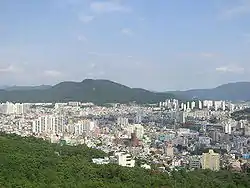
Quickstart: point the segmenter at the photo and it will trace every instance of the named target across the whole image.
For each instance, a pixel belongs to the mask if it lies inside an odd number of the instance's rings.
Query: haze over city
[[[250,1],[244,0],[179,1],[112,0],[103,1],[85,0],[50,0],[36,1],[24,0],[20,1],[14,0],[0,1],[0,85],[29,85],[52,84],[67,80],[80,81],[86,78],[99,78],[112,80],[133,87],[140,87],[156,91],[179,90],[194,88],[208,88],[217,86],[224,83],[240,81],[250,81],[249,49],[250,45]]]

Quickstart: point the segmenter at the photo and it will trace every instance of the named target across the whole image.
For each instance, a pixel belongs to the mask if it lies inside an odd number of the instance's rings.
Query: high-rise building
[[[7,108],[7,107],[6,103],[2,103],[1,105],[0,103],[0,113],[5,114],[6,114]]]
[[[184,110],[184,103],[181,103],[181,110]]]
[[[223,109],[223,101],[214,101],[214,106],[216,112],[218,109]]]
[[[171,100],[169,99],[165,101],[166,106],[164,107],[171,108],[172,104]]]
[[[128,119],[129,118],[123,117],[118,117],[117,120],[117,125],[124,127],[125,127],[129,124]]]
[[[186,123],[186,113],[181,111],[177,113],[177,119],[176,117],[177,122],[182,123]]]
[[[144,132],[144,127],[140,124],[134,124],[132,125],[128,125],[127,130],[129,136],[131,136],[132,133],[135,133],[137,138],[140,140],[143,138]]]
[[[18,114],[23,114],[24,112],[24,104],[16,103],[15,106],[15,113]]]
[[[225,111],[226,109],[226,102],[224,101],[222,101],[222,110]]]
[[[193,110],[196,106],[196,105],[195,101],[192,101],[191,104],[191,109]]]
[[[74,135],[79,136],[79,135],[83,135],[84,131],[84,127],[83,123],[79,122],[76,124],[75,124],[72,126],[74,130],[73,131]]]
[[[208,169],[212,170],[217,171],[220,169],[220,154],[216,153],[212,150],[208,150],[210,151],[207,153],[203,153],[202,156],[201,161],[202,169]]]
[[[202,107],[202,101],[198,101],[198,107],[201,111]]]
[[[14,114],[15,112],[15,105],[11,102],[6,102],[7,109],[6,110],[6,114]]]
[[[15,103],[15,104],[11,102],[8,102],[0,104],[0,113],[7,114],[19,114],[17,115],[23,114],[28,110],[30,106],[27,104],[19,103]]]
[[[232,128],[231,123],[229,122],[227,123],[226,124],[224,128],[225,129],[225,133],[230,134],[231,134]]]
[[[230,111],[233,112],[235,108],[235,105],[231,103],[229,109],[230,107]]]
[[[173,108],[174,110],[178,110],[179,106],[179,101],[175,99],[173,99]]]
[[[33,121],[33,128],[32,126],[33,133],[48,133],[57,134],[61,134],[65,132],[65,121],[63,116],[45,115],[46,116],[41,116],[37,119]]]
[[[183,106],[183,111],[186,111],[187,109],[187,105],[185,103]]]
[[[213,108],[213,101],[209,100],[204,100],[203,102],[203,106],[209,108],[207,109],[211,109],[212,106]]]

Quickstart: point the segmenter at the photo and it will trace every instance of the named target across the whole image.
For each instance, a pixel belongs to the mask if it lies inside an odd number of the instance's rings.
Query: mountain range
[[[1,89],[9,91],[25,90],[41,90],[48,89],[52,87],[51,85],[41,85],[37,86],[0,86],[0,90]]]
[[[170,93],[174,94],[174,95],[179,98],[188,99],[187,100],[196,98],[197,99],[201,99],[220,100],[239,101],[246,101],[250,100],[250,82],[237,82],[233,83],[230,83],[218,86],[218,87],[210,89],[195,89],[183,91],[171,91]]]
[[[183,91],[155,92],[139,88],[131,88],[121,84],[107,80],[100,80],[86,79],[81,82],[62,82],[53,86],[48,85],[32,86],[6,86],[0,87],[0,101],[3,102],[9,101],[18,102],[66,102],[70,101],[93,102],[97,104],[110,103],[114,102],[125,103],[135,101],[138,103],[153,103],[165,100],[171,98],[175,98],[185,100],[198,99],[205,100],[203,99],[218,100],[243,101],[250,101],[250,82],[239,82],[226,84],[210,89],[195,89]]]
[[[120,103],[126,103],[134,101],[138,103],[153,103],[166,100],[166,99],[175,97],[173,95],[168,93],[162,92],[152,92],[144,89],[138,88],[132,88],[107,80],[100,80],[86,79],[81,82],[62,82],[56,85],[52,86],[31,86],[33,87],[23,86],[17,87],[17,86],[10,88],[8,87],[4,89],[0,90],[0,101],[4,102],[8,101],[19,102],[66,102],[70,101],[93,102],[97,104],[111,103],[115,102]]]

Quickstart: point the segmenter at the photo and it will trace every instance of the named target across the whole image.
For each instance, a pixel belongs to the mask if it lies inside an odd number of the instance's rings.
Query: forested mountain
[[[155,92],[154,92],[138,88],[132,88],[107,80],[99,80],[87,79],[80,82],[62,82],[53,86],[46,85],[36,86],[15,86],[0,88],[0,101],[3,102],[7,101],[22,102],[65,102],[72,101],[93,102],[99,104],[115,102],[124,103],[135,101],[139,103],[153,103],[161,101],[164,101],[169,98],[175,98],[183,100],[189,100],[195,98],[203,100],[204,99],[219,100],[242,101],[250,100],[250,82],[239,82],[226,84],[210,89],[196,89],[184,91]]]
[[[181,98],[190,99],[195,98],[202,99],[221,100],[239,101],[243,100],[244,101],[250,100],[250,82],[238,82],[234,83],[230,83],[219,86],[215,88],[209,89],[196,89],[184,91],[174,91],[170,93],[172,93]]]
[[[80,82],[63,82],[56,85],[52,87],[45,89],[11,90],[0,90],[0,101],[29,102],[65,102],[72,101],[93,102],[98,104],[109,103],[113,102],[126,103],[135,101],[139,103],[153,103],[166,100],[166,99],[175,97],[172,94],[164,93],[151,92],[147,90],[136,88],[132,88],[107,80],[97,80],[87,79]]]

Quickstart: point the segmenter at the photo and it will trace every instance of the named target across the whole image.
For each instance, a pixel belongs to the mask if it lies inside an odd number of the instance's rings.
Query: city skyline
[[[0,2],[0,85],[37,85],[46,84],[53,85],[63,81],[81,81],[86,78],[107,79],[133,87],[138,87],[156,91],[186,90],[192,88],[212,88],[229,82],[250,81],[249,73],[250,67],[248,62],[249,56],[250,28],[247,23],[250,17],[250,2],[246,0],[228,1],[224,0],[204,2],[191,1],[187,2],[168,1],[160,0],[155,3],[151,1],[113,0],[67,0],[63,1],[55,0],[34,1],[26,0],[21,1],[9,0]]]

